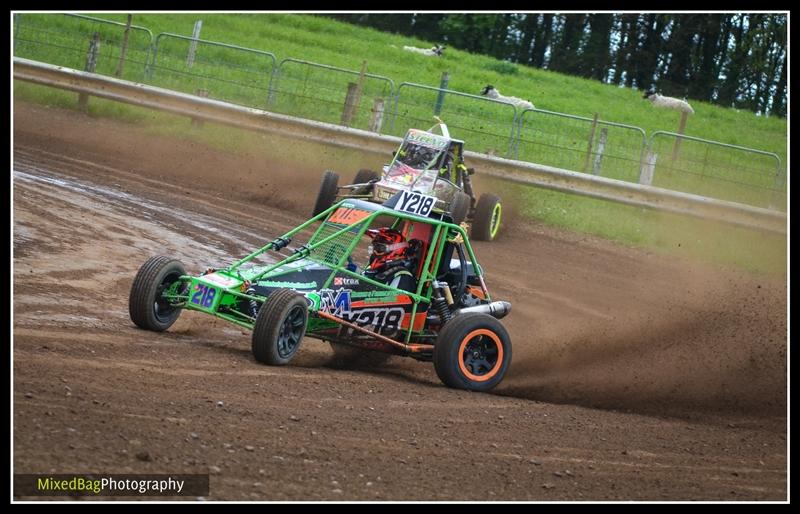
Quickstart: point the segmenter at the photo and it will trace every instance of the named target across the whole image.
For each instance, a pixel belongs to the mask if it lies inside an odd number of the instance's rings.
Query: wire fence
[[[187,93],[196,94],[250,107],[266,108],[270,89],[270,85],[276,65],[276,57],[272,53],[216,42],[167,33],[161,33],[156,37],[151,62],[147,65],[146,82],[153,85]]]
[[[453,136],[466,141],[468,150],[631,182],[636,182],[784,211],[787,203],[787,171],[777,154],[658,130],[648,138],[643,128],[533,108],[518,112],[513,104],[443,88],[405,82],[396,87],[389,77],[291,58],[279,59],[271,52],[169,33],[154,34],[145,27],[74,14],[14,14],[13,40],[15,56],[153,85],[279,113],[402,137],[409,128],[428,128],[436,114],[446,121]]]
[[[556,167],[632,182],[638,182],[647,141],[645,132],[641,128],[612,122],[537,109],[527,109],[522,113],[519,126],[518,143],[515,149],[515,157],[520,160],[536,162]]]
[[[368,130],[380,132],[382,121],[376,119],[395,95],[394,82],[389,78],[369,73],[335,67],[291,58],[281,60],[277,73],[270,106],[271,111]]]
[[[399,86],[394,104],[389,134],[401,136],[410,128],[426,128],[433,124],[433,116],[437,115],[446,121],[451,133],[468,142],[468,148],[474,151],[501,156],[509,156],[513,142],[517,113],[513,105],[469,94],[423,85],[404,82]]]
[[[142,81],[153,44],[153,36],[150,30],[144,27],[131,25],[126,34],[126,24],[80,15],[14,14],[14,55],[30,59],[85,71],[90,60],[86,56],[91,52],[92,40],[100,41],[96,47],[93,62],[94,72],[133,81]]]
[[[653,178],[653,185],[665,188],[780,210],[786,210],[786,175],[782,168],[780,158],[773,153],[667,132],[659,131],[651,134],[649,151],[654,155],[655,167]]]

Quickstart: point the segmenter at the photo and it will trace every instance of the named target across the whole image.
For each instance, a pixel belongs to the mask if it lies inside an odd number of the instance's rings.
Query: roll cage
[[[300,225],[225,268],[211,269],[199,277],[188,275],[181,276],[162,296],[174,306],[203,311],[252,330],[256,319],[238,306],[245,302],[264,303],[269,296],[246,294],[247,286],[270,274],[301,263],[304,258],[325,268],[327,275],[318,291],[330,289],[335,277],[348,277],[373,286],[379,290],[407,296],[411,302],[411,320],[416,319],[416,314],[427,310],[430,305],[434,287],[433,283],[444,271],[441,266],[449,266],[451,251],[446,251],[446,245],[463,245],[459,255],[468,257],[486,300],[492,301],[484,283],[483,274],[463,227],[449,222],[449,217],[433,212],[427,217],[410,214],[382,205],[356,199],[344,199]],[[415,276],[418,285],[414,291],[401,290],[372,279],[349,268],[348,260],[368,229],[376,222],[383,226],[388,225],[399,230],[408,238],[420,239],[423,243]],[[215,275],[218,284],[230,279],[229,285],[221,287],[221,297],[213,302],[214,308],[199,308],[188,301],[190,290],[208,274]],[[332,324],[321,303],[310,303],[309,335],[314,335],[315,328],[324,329]],[[274,263],[259,267],[243,267],[269,251],[280,252],[284,249],[291,250],[291,254]],[[314,230],[307,243],[289,249],[292,239],[304,230]],[[406,345],[421,332],[412,321],[408,326],[403,337]],[[311,322],[314,316],[318,317],[314,327]]]

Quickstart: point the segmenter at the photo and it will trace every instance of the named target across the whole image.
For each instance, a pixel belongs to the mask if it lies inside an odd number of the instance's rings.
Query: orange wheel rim
[[[486,329],[476,329],[465,336],[458,348],[458,362],[461,372],[472,381],[485,382],[496,376],[502,366],[504,353],[502,344],[499,337],[493,331]]]

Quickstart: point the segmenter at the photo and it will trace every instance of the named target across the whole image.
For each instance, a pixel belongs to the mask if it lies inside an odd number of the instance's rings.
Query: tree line
[[[512,63],[523,64],[641,90],[654,89],[665,95],[706,101],[723,106],[782,116],[787,115],[787,14],[757,13],[679,13],[601,13],[591,14],[567,13],[443,14],[388,14],[364,13],[325,15],[339,20],[437,42],[473,53],[484,54]]]

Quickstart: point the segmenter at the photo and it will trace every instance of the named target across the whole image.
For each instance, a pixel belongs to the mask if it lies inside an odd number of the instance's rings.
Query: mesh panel
[[[309,257],[311,260],[331,266],[336,266],[345,256],[349,247],[358,236],[358,234],[348,230],[337,237],[323,244],[311,251]],[[312,245],[329,237],[343,228],[338,226],[325,223],[316,235],[308,244]]]

